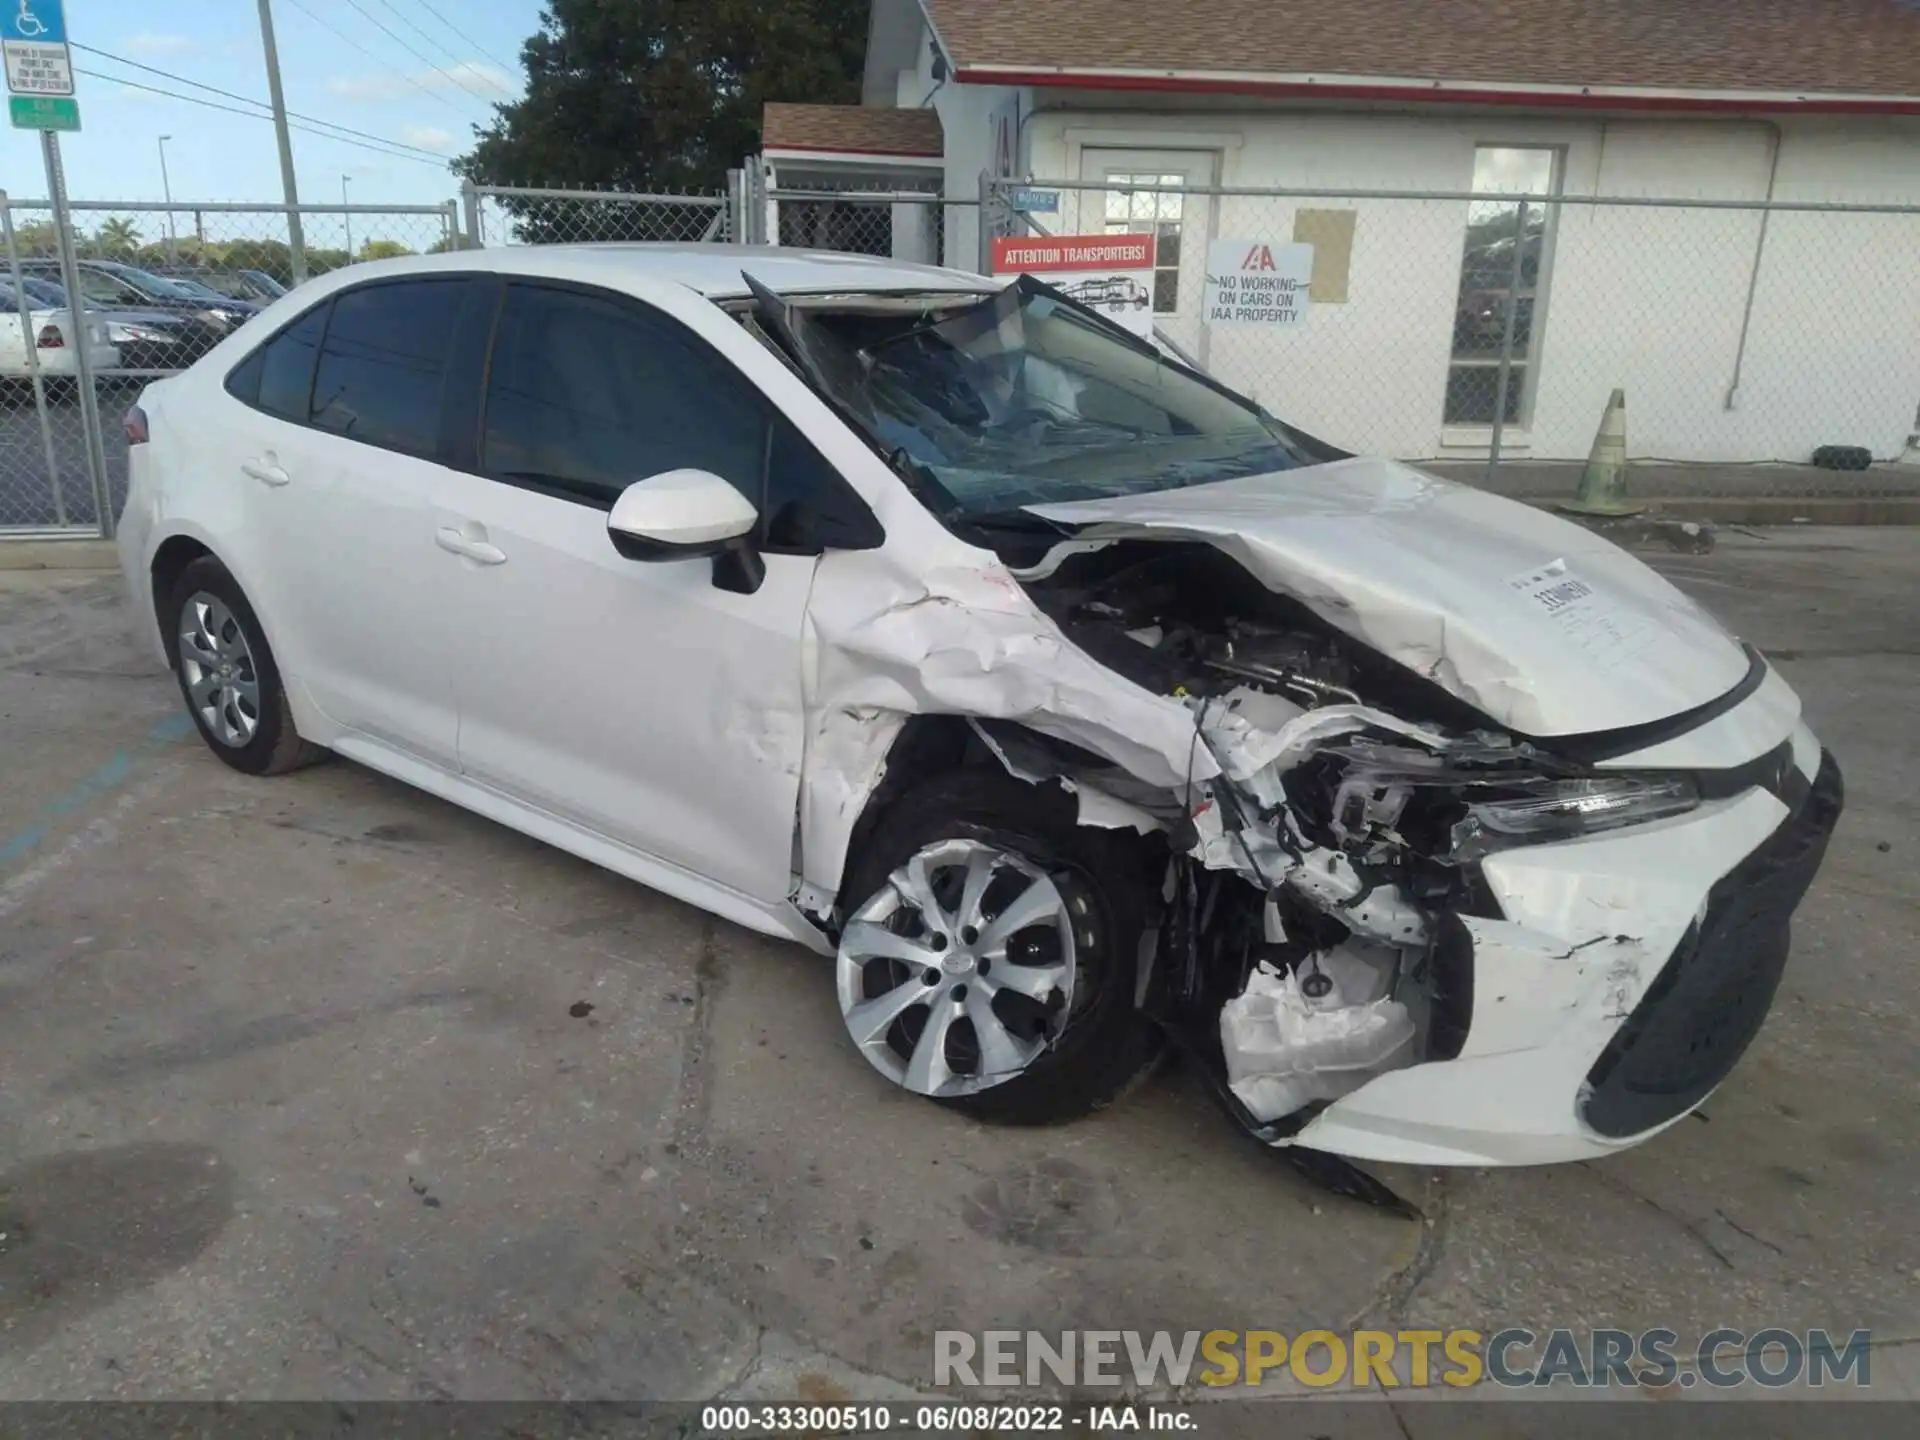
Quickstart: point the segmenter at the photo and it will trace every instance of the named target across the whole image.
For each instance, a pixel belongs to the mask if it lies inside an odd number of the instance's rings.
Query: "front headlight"
[[[1698,807],[1700,794],[1691,776],[1661,774],[1608,776],[1530,781],[1503,790],[1497,798],[1468,799],[1466,817],[1453,828],[1454,855],[1467,860],[1517,845],[1567,839],[1684,813]]]

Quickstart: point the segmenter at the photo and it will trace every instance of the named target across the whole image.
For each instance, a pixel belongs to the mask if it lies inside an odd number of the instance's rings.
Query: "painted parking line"
[[[141,763],[196,732],[191,716],[178,711],[155,723],[139,741],[114,753],[104,764],[62,793],[43,804],[33,824],[0,840],[0,867],[14,864],[39,848],[62,820],[90,809],[125,786],[141,768]]]

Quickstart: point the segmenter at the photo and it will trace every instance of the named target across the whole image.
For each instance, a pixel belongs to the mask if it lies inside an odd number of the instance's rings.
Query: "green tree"
[[[141,244],[140,232],[134,222],[124,217],[117,217],[103,222],[95,232],[90,248],[102,258],[114,260],[131,260]]]
[[[16,242],[23,257],[42,258],[54,256],[58,253],[57,231],[51,221],[40,221],[19,225],[16,230]]]
[[[856,102],[869,16],[865,0],[548,0],[540,30],[522,49],[528,80],[523,100],[496,107],[496,120],[480,132],[475,150],[454,163],[455,171],[483,184],[611,188],[648,191],[720,189],[728,171],[758,147],[762,105],[767,101]],[[525,240],[648,238],[649,207],[600,206],[591,234],[581,234],[580,215],[508,201]]]
[[[361,247],[356,258],[360,261],[377,261],[413,255],[415,252],[400,242],[386,239],[369,239]]]
[[[230,269],[256,269],[270,275],[283,284],[292,284],[291,250],[287,244],[279,241],[244,239],[226,243],[219,261]]]

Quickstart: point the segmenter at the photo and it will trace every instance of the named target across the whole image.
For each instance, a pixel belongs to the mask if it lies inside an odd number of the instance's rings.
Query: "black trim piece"
[[[1774,749],[1740,765],[1725,769],[1692,772],[1701,799],[1706,801],[1730,798],[1755,788],[1764,789],[1788,805],[1790,811],[1797,810],[1806,793],[1807,783],[1794,762],[1793,743],[1790,737]]]
[[[1472,933],[1458,914],[1445,913],[1437,917],[1435,942],[1428,961],[1432,968],[1432,991],[1427,1060],[1447,1061],[1459,1058],[1470,1032],[1474,1001],[1475,960]]]
[[[1763,1025],[1789,957],[1791,917],[1814,880],[1844,805],[1844,785],[1836,761],[1827,752],[1804,804],[1710,890],[1704,916],[1689,931],[1591,1069],[1579,1103],[1581,1119],[1598,1134],[1619,1139],[1640,1134],[1691,1109],[1730,1073]]]
[[[1713,701],[1661,720],[1613,731],[1546,737],[1515,735],[1544,752],[1576,763],[1589,764],[1620,758],[1685,735],[1740,705],[1760,688],[1770,670],[1764,658],[1750,645],[1742,645],[1750,661],[1747,674],[1735,687]]]
[[[492,339],[507,286],[496,277],[479,277],[464,300],[455,324],[442,388],[440,433],[437,447],[441,462],[451,469],[470,473],[477,463],[480,413],[484,402],[486,378],[490,368]]]

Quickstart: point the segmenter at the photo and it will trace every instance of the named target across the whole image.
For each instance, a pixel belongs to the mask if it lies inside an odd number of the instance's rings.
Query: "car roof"
[[[330,273],[329,279],[367,279],[444,270],[481,270],[606,283],[622,278],[674,283],[716,300],[748,295],[744,273],[778,293],[941,291],[990,292],[1000,286],[984,276],[927,265],[869,256],[778,247],[711,244],[603,243],[473,250],[358,264]]]

